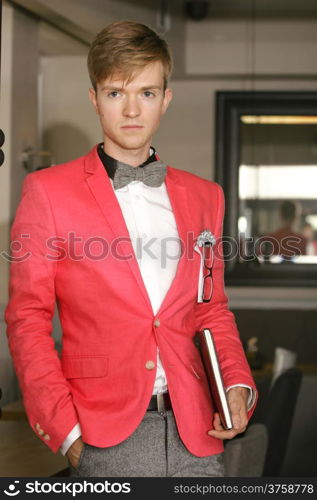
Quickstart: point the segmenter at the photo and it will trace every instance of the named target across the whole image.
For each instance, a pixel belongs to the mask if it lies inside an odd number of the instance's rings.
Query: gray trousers
[[[222,453],[205,457],[197,457],[191,454],[185,447],[179,437],[173,413],[172,411],[167,411],[164,417],[155,411],[148,411],[134,433],[121,443],[112,447],[102,448],[85,444],[76,470],[70,465],[70,477],[223,477],[224,473],[223,458]]]

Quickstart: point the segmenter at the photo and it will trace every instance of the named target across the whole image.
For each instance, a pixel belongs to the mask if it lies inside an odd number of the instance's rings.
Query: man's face
[[[128,152],[135,154],[147,154],[151,143],[152,137],[159,125],[161,116],[165,113],[172,96],[170,89],[163,90],[164,80],[162,63],[158,61],[148,65],[134,76],[132,80],[127,83],[123,80],[122,75],[117,74],[98,83],[96,92],[90,88],[90,98],[100,119],[104,135],[104,144],[105,150],[109,155],[119,159],[127,156]]]

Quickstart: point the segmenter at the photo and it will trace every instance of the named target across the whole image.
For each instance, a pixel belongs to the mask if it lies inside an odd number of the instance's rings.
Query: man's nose
[[[134,117],[139,115],[140,113],[140,109],[139,104],[136,97],[132,96],[127,96],[127,99],[124,108],[124,115],[130,117]]]

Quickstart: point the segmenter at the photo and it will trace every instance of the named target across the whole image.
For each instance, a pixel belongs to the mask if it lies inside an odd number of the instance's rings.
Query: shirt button
[[[155,368],[155,364],[152,360],[148,360],[145,365],[146,369],[149,370],[153,370]]]
[[[155,319],[154,324],[155,327],[159,327],[160,325],[160,320],[159,319]]]
[[[50,440],[50,436],[47,434],[44,435],[44,440],[49,441]]]

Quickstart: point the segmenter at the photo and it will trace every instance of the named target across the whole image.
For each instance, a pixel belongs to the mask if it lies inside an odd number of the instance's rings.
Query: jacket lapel
[[[101,210],[108,224],[111,228],[115,238],[118,242],[115,250],[122,256],[123,260],[127,261],[148,307],[152,310],[151,303],[141,275],[128,230],[119,204],[114,192],[107,174],[98,155],[96,147],[86,156],[85,163],[85,171],[87,174],[86,181],[90,190]]]
[[[180,182],[179,176],[176,176],[172,168],[167,166],[167,173],[165,181],[167,190],[170,200],[176,222],[178,232],[182,247],[181,254],[174,279],[165,297],[157,314],[160,315],[169,305],[175,301],[177,294],[182,293],[182,288],[180,284],[184,284],[185,270],[185,266],[187,261],[187,257],[190,256],[191,249],[189,248],[192,238],[190,237],[189,228],[190,214],[187,188]]]

